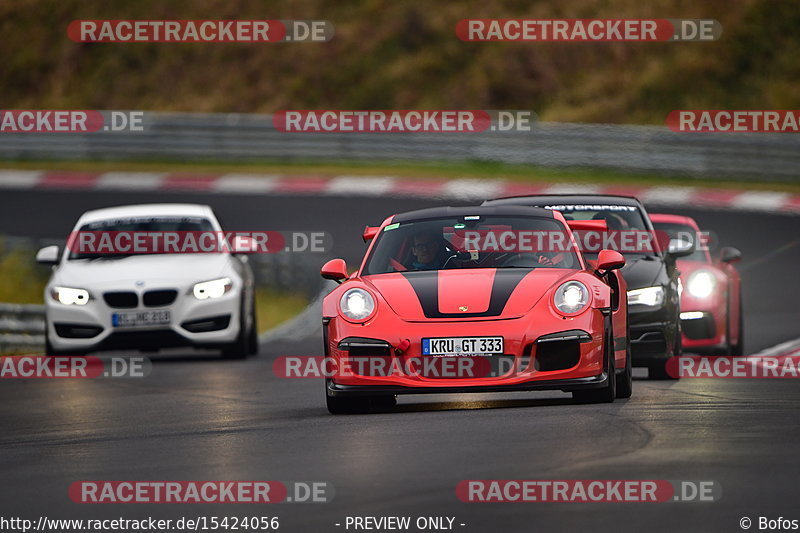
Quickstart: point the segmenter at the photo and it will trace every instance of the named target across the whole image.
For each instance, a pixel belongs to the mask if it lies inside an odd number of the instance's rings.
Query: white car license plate
[[[151,311],[137,311],[114,313],[112,315],[112,323],[113,327],[131,327],[148,326],[169,324],[171,320],[171,315],[169,310],[155,310]]]
[[[442,357],[461,356],[478,356],[501,355],[504,353],[504,341],[503,337],[450,337],[446,338],[422,338],[422,354],[426,355]]]

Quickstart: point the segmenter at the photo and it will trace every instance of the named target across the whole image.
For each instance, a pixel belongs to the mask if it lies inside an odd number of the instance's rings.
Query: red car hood
[[[712,272],[716,275],[720,275],[724,277],[724,273],[717,267],[713,264],[699,261],[690,261],[679,259],[676,263],[678,271],[679,270],[681,279],[685,282],[690,274],[698,270],[707,270]]]
[[[573,275],[575,270],[545,268],[529,270],[530,269],[484,269],[421,271],[366,276],[362,279],[377,291],[397,315],[407,321],[436,319],[477,320],[516,318],[525,314],[563,278]]]

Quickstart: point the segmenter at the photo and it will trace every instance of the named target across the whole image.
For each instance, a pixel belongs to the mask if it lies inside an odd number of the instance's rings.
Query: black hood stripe
[[[527,269],[498,269],[495,273],[488,309],[481,313],[443,313],[439,312],[438,289],[439,271],[429,271],[403,272],[402,275],[408,280],[416,294],[426,318],[472,318],[500,316],[509,298],[523,278],[531,271]]]

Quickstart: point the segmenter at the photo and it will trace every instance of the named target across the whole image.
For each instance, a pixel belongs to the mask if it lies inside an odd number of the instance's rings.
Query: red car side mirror
[[[332,280],[340,283],[348,277],[346,265],[345,261],[342,259],[332,259],[324,264],[320,272],[322,278]]]
[[[625,257],[617,251],[608,249],[599,252],[596,267],[597,271],[609,271],[622,268],[625,264]]]

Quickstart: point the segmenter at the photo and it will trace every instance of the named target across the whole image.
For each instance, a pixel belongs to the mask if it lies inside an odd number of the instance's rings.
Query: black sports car
[[[666,359],[681,354],[680,290],[676,259],[690,254],[693,250],[691,243],[669,242],[669,251],[662,251],[658,245],[651,249],[621,250],[627,261],[621,272],[628,285],[629,335],[633,366],[649,367],[649,378],[654,379],[669,379],[665,366]],[[655,233],[652,223],[644,207],[638,199],[624,196],[559,194],[512,197],[484,201],[483,205],[521,205],[541,207],[561,211],[567,220],[604,220],[609,230]],[[596,252],[583,250],[588,261],[596,260]]]

